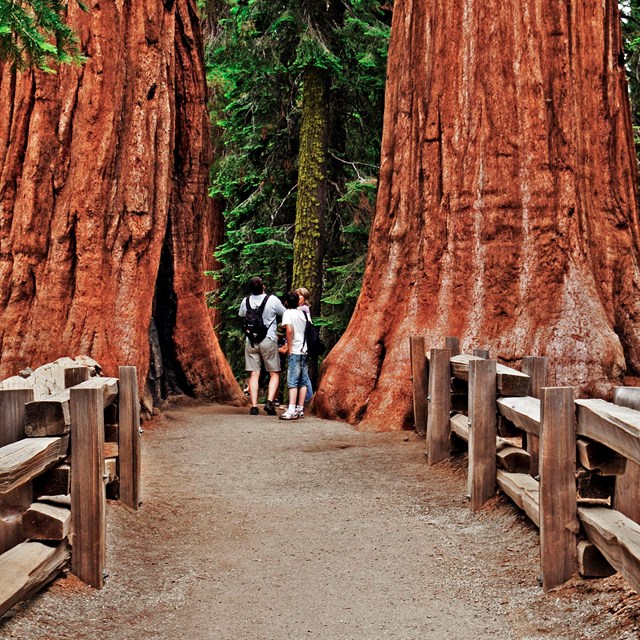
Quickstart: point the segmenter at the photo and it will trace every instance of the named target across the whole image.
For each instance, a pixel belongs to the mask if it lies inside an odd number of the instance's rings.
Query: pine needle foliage
[[[628,82],[634,131],[634,140],[636,148],[636,154],[640,157],[640,0],[624,0],[618,3],[621,11],[623,41],[626,73]]]
[[[330,344],[336,341],[346,327],[360,289],[377,186],[384,97],[384,89],[391,9],[377,0],[279,0],[221,0],[217,4],[218,32],[209,39],[205,52],[211,96],[210,110],[217,148],[211,174],[211,195],[224,201],[225,239],[215,255],[222,267],[212,274],[220,283],[209,302],[220,309],[221,324],[218,328],[222,346],[239,377],[243,374],[242,341],[236,312],[252,275],[262,276],[270,292],[280,295],[291,286],[296,205],[303,73],[310,66],[325,70],[330,78],[330,164],[327,174],[330,190],[326,214],[322,321]]]
[[[17,69],[22,70],[33,67],[49,73],[55,73],[54,64],[65,63],[79,63],[83,59],[78,50],[78,41],[74,32],[65,22],[67,3],[63,0],[0,0],[0,62],[8,62]],[[79,6],[86,11],[87,7],[78,1]]]

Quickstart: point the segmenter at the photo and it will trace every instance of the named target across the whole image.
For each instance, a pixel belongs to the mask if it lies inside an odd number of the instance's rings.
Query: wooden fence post
[[[614,502],[613,507],[637,523],[640,523],[640,465],[627,458],[625,473],[616,477]],[[613,402],[618,405],[627,407],[636,410],[640,410],[640,388],[614,387]]]
[[[414,421],[416,434],[424,436],[427,429],[427,415],[428,409],[427,405],[429,365],[426,357],[424,336],[410,336],[410,351],[412,378]]]
[[[137,371],[135,366],[120,366],[119,371],[119,402],[118,406],[119,416],[119,435],[118,458],[120,485],[120,501],[133,509],[138,509],[140,502],[140,407],[138,393]]]
[[[447,349],[430,349],[429,378],[429,403],[427,427],[427,440],[428,464],[432,465],[449,457],[450,435],[451,379],[450,366],[451,350]]]
[[[104,391],[99,387],[89,388],[71,387],[70,393],[71,441],[72,460],[71,465],[71,505],[73,536],[72,549],[72,571],[79,579],[98,589],[103,587],[106,558],[106,510],[105,471],[103,451],[104,445]]]
[[[479,357],[483,359],[489,359],[489,351],[490,350],[486,349],[476,348],[478,349],[473,349],[472,355],[476,357]]]
[[[569,387],[542,388],[541,399],[540,478],[539,492],[540,506],[540,546],[543,586],[546,591],[567,581],[577,571],[577,535],[578,531],[576,487],[575,475],[576,469],[576,437],[574,391]]]
[[[460,354],[459,337],[445,337],[445,347],[449,349],[452,357]]]
[[[496,481],[496,439],[497,435],[496,400],[496,360],[470,360],[469,365],[469,448],[468,491],[470,498],[470,508],[475,511],[481,508],[487,500],[494,493]]]
[[[31,506],[33,496],[32,483],[28,482],[22,486],[0,496],[0,554],[20,543],[23,539],[20,514]],[[11,444],[25,437],[25,403],[33,400],[34,392],[32,388],[0,390],[0,446]]]
[[[69,367],[64,370],[64,383],[65,389],[75,386],[89,379],[90,375],[89,368],[86,366],[79,366],[75,367]]]
[[[530,379],[528,393],[529,396],[540,399],[541,397],[541,390],[547,383],[548,365],[546,357],[530,356],[525,356],[522,361],[522,372],[529,375]],[[526,433],[526,448],[530,457],[530,475],[533,477],[539,477],[539,438],[532,434]]]

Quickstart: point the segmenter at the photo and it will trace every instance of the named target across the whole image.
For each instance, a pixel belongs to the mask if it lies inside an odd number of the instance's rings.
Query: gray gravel
[[[639,600],[620,577],[595,581],[576,580],[547,595],[538,586],[538,533],[505,498],[495,498],[482,512],[471,514],[465,499],[465,457],[427,467],[422,443],[413,433],[361,433],[344,424],[311,418],[291,423],[211,404],[171,408],[147,427],[143,439],[143,504],[137,514],[116,503],[108,506],[108,582],[102,591],[93,591],[71,578],[61,579],[27,603],[16,606],[0,623],[0,637],[27,640],[62,638],[115,638],[126,640],[189,638],[220,640],[309,638],[363,640],[387,639],[482,640],[585,638],[636,639]]]

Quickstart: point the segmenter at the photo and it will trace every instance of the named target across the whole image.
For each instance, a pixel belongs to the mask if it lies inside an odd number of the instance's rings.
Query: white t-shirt
[[[292,343],[291,354],[295,355],[299,355],[307,352],[307,346],[304,342],[304,337],[306,325],[306,319],[303,312],[299,309],[286,309],[282,317],[282,325],[291,325],[293,330],[293,339]],[[304,352],[303,349],[303,343],[304,345]]]
[[[285,313],[285,309],[278,297],[271,294],[265,305],[262,316],[263,322],[268,329],[266,337],[277,343],[277,315],[281,316]],[[264,298],[268,294],[249,295],[249,303],[253,309],[257,309],[261,304]],[[246,314],[246,298],[243,298],[238,315],[243,318]]]

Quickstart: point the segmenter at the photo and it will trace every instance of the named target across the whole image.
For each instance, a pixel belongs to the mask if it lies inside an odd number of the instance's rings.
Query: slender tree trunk
[[[305,70],[303,80],[303,97],[300,141],[294,248],[293,287],[305,287],[312,292],[312,309],[316,315],[319,311],[322,289],[322,271],[324,223],[327,195],[327,166],[329,119],[329,84],[326,71],[310,67]]]
[[[362,292],[348,330],[327,359],[316,402],[320,415],[342,418],[371,429],[397,429],[411,426],[409,335],[426,335],[427,346],[443,346],[445,335],[459,335],[465,352],[482,346],[508,364],[518,365],[524,355],[547,355],[550,359],[551,384],[576,386],[581,394],[606,395],[626,374],[640,371],[640,278],[638,263],[637,173],[620,36],[620,19],[616,0],[593,3],[567,1],[472,0],[464,2],[396,0],[392,28],[379,193]]]
[[[168,342],[162,348],[181,388],[186,392],[240,402],[243,396],[220,350],[204,302],[203,264],[221,222],[207,195],[210,146],[200,28],[194,0],[178,0],[162,3],[89,3],[89,14],[82,13],[75,2],[69,4],[69,22],[79,34],[88,61],[81,67],[62,67],[55,76],[38,73],[17,74],[8,68],[0,69],[0,336],[0,377],[12,374],[24,366],[35,366],[64,355],[90,354],[113,376],[121,363],[137,365],[143,383],[149,367],[149,333],[155,296],[156,317]]]

